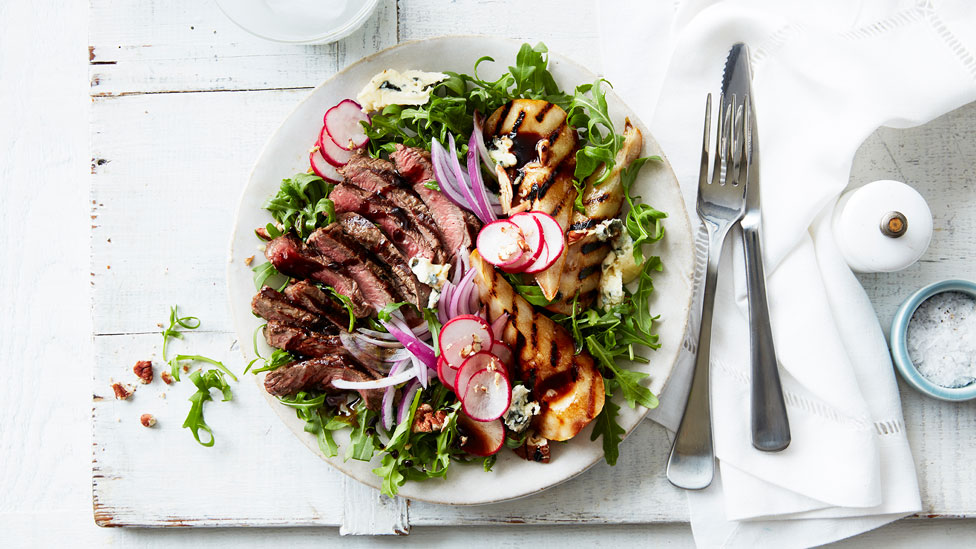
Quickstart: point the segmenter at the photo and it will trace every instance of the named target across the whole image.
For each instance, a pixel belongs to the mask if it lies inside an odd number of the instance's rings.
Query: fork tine
[[[714,164],[711,179],[711,184],[716,185],[720,183],[722,164],[721,160],[725,153],[723,135],[726,126],[725,119],[725,97],[722,93],[720,96],[718,114],[718,129],[716,133],[715,144]]]
[[[707,183],[708,177],[708,169],[710,157],[709,144],[710,144],[711,118],[711,93],[708,93],[706,101],[702,153],[700,163],[699,187]]]

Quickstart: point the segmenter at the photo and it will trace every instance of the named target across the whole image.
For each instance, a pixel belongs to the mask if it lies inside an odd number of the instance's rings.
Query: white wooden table
[[[55,156],[59,176],[78,176],[78,155],[85,155],[83,132],[70,133],[69,151],[42,151],[45,137],[58,128],[48,112],[49,134],[28,130],[11,135],[0,157],[8,197],[1,205],[10,228],[37,227],[36,233],[17,240],[8,229],[0,238],[9,255],[26,257],[23,269],[2,271],[0,291],[18,318],[38,307],[35,323],[0,320],[0,348],[20,369],[40,355],[49,367],[5,385],[0,405],[11,420],[0,431],[4,461],[21,467],[4,467],[0,521],[20,524],[20,539],[52,540],[90,522],[74,505],[67,511],[59,495],[77,503],[88,454],[77,412],[50,413],[33,398],[43,387],[55,387],[55,396],[75,395],[63,378],[79,380],[78,372],[58,373],[76,353],[94,347],[94,514],[102,525],[339,525],[347,515],[345,496],[370,497],[321,463],[279,424],[249,382],[235,385],[235,402],[209,404],[206,417],[218,436],[213,449],[200,448],[181,426],[190,384],[142,386],[130,403],[110,400],[109,378],[130,380],[134,361],[160,357],[159,327],[172,303],[203,319],[204,327],[170,349],[205,354],[241,366],[224,296],[224,257],[237,195],[261,144],[307,90],[357,58],[401,41],[457,33],[494,34],[539,41],[592,67],[600,66],[592,28],[593,7],[587,3],[541,2],[549,18],[511,18],[501,2],[386,0],[362,30],[334,46],[279,46],[254,39],[228,22],[213,4],[187,1],[152,2],[93,0],[90,8],[89,57],[91,136],[91,193],[85,218],[67,217],[68,231],[49,230],[53,213],[13,179],[28,179],[36,166],[17,155],[18,135],[30,136],[37,162]],[[601,466],[543,495],[513,503],[463,509],[412,503],[406,513],[418,544],[484,537],[477,525],[540,524],[490,531],[499,546],[522,544],[523,534],[556,546],[571,538],[596,544],[647,540],[689,543],[685,498],[664,480],[662,467],[668,444],[664,430],[648,422],[624,443],[617,468]],[[922,262],[900,274],[862,277],[885,325],[900,300],[922,284],[948,276],[976,279],[969,236],[976,227],[971,159],[976,157],[976,104],[909,132],[882,129],[865,143],[851,178],[856,183],[889,177],[913,184],[928,198],[936,219],[936,238]],[[906,420],[919,469],[925,516],[973,516],[976,475],[964,464],[972,446],[973,406],[938,403],[903,390]],[[91,225],[91,267],[85,283],[92,292],[91,342],[58,316],[84,305],[82,284],[69,285],[73,296],[62,302],[31,288],[71,262],[84,263],[85,225]],[[917,532],[974,533],[972,522],[909,521],[853,541],[857,544],[888,541]],[[46,75],[28,105],[69,118],[80,97],[50,92],[59,75]],[[117,536],[139,544],[157,538],[194,545],[202,536],[83,530],[88,541]],[[317,530],[207,535],[230,545],[233,539],[315,541]],[[37,12],[61,18],[52,32],[76,35],[85,10],[45,6]],[[7,128],[33,122],[14,102],[3,105]],[[51,184],[68,196],[81,197],[76,179]],[[137,425],[140,413],[153,412],[160,422],[152,431]],[[618,524],[608,528],[557,528],[562,523]],[[8,37],[32,36],[11,18]],[[29,91],[4,80],[5,98]],[[427,525],[471,524],[472,529],[426,529]],[[383,525],[402,515],[402,508],[378,517]],[[54,251],[49,261],[33,254],[41,247]],[[74,97],[74,102],[47,106],[51,98]],[[12,428],[27,410],[27,429]],[[63,66],[78,71],[78,55]]]

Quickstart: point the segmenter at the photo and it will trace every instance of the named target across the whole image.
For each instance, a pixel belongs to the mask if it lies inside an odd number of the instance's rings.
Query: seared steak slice
[[[398,175],[394,167],[389,161],[372,157],[361,151],[351,157],[348,163],[338,169],[346,181],[366,190],[385,195],[391,188],[400,186]]]
[[[346,237],[339,231],[333,232],[319,228],[308,237],[308,244],[341,268],[342,272],[347,274],[355,280],[367,302],[377,311],[388,304],[406,299],[392,282],[389,273],[385,272],[378,264],[368,257],[368,253],[365,249]]]
[[[292,326],[276,321],[269,321],[264,330],[265,339],[270,346],[298,355],[313,358],[317,358],[334,355],[348,357],[338,335],[329,335],[300,327]]]
[[[456,205],[441,192],[429,188],[424,184],[435,179],[429,153],[421,149],[405,147],[397,143],[396,150],[391,156],[399,173],[409,184],[429,209],[436,223],[450,259],[462,249],[466,254],[474,241],[469,233],[463,210]]]
[[[266,391],[273,396],[291,396],[301,391],[319,391],[336,392],[332,384],[333,379],[341,379],[358,382],[376,379],[370,375],[349,367],[342,357],[334,356],[328,356],[304,361],[294,362],[284,365],[268,373],[264,382]],[[360,395],[366,402],[369,409],[376,410],[380,408],[383,393],[383,389],[359,390]]]
[[[337,213],[353,212],[361,215],[378,225],[394,244],[410,258],[420,256],[437,263],[443,263],[443,252],[436,238],[431,239],[427,233],[422,231],[410,213],[383,197],[369,192],[350,184],[340,184],[334,188],[329,197],[333,202]]]
[[[411,269],[405,257],[382,232],[379,228],[367,219],[355,213],[345,213],[338,216],[338,222],[329,227],[328,230],[339,230],[347,237],[355,241],[379,259],[382,265],[386,266],[399,285],[404,288],[415,298],[412,302],[419,309],[427,306],[430,289],[427,285],[421,283]]]
[[[278,271],[287,276],[299,279],[312,279],[332,287],[338,292],[351,298],[352,302],[358,311],[357,316],[365,316],[371,313],[371,307],[367,305],[357,282],[347,275],[339,270],[340,266],[333,263],[328,258],[324,257],[316,250],[311,249],[292,234],[280,236],[267,244],[265,254],[268,259]]]
[[[396,206],[404,210],[429,244],[441,251],[443,242],[439,229],[428,207],[414,191],[400,185],[392,164],[387,161],[374,159],[363,154],[357,154],[340,170],[347,182],[369,193],[385,197]],[[382,164],[382,168],[376,167]]]
[[[316,330],[325,327],[327,323],[323,317],[297,306],[289,301],[286,296],[265,285],[252,300],[252,312],[270,322]]]
[[[325,317],[342,329],[348,329],[348,314],[344,305],[332,296],[309,281],[300,281],[285,288],[284,293],[293,303],[307,310]],[[361,302],[352,301],[354,317],[363,318],[369,315],[372,309]]]

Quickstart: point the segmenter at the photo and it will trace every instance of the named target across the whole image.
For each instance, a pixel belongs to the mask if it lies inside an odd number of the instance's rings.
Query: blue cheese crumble
[[[417,256],[411,259],[409,265],[412,271],[420,282],[429,286],[432,288],[428,302],[428,308],[436,308],[438,302],[441,294],[441,290],[448,279],[450,268],[449,264],[443,265],[431,262],[429,259]]]
[[[523,432],[528,427],[532,417],[539,414],[541,410],[539,403],[535,401],[529,401],[530,390],[523,385],[515,385],[512,389],[511,404],[508,410],[503,417],[504,423],[512,432],[519,433]]]
[[[372,78],[357,96],[357,101],[361,106],[364,112],[378,111],[389,105],[423,105],[430,101],[431,93],[437,84],[447,79],[448,75],[437,72],[425,72],[417,70],[408,70],[401,73],[392,69],[387,69]]]

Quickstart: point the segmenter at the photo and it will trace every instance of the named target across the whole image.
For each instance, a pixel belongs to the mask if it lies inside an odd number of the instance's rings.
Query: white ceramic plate
[[[272,41],[296,44],[321,44],[334,42],[351,34],[366,21],[376,8],[377,0],[217,0],[218,6],[230,20],[253,35]]]
[[[228,274],[229,293],[235,326],[246,360],[253,359],[250,341],[261,321],[250,313],[250,301],[255,292],[250,268],[244,264],[244,259],[255,254],[258,242],[252,231],[272,220],[261,204],[276,192],[282,179],[308,168],[308,149],[313,145],[321,128],[323,112],[342,99],[354,96],[374,74],[386,68],[470,72],[476,59],[489,54],[497,62],[482,64],[478,73],[495,78],[514,61],[519,42],[487,37],[443,37],[398,45],[355,63],[317,87],[278,128],[259,157],[243,193],[232,238]],[[654,278],[655,290],[650,301],[651,311],[662,316],[658,325],[661,349],[647,352],[651,364],[636,366],[650,374],[650,389],[658,395],[666,382],[677,357],[686,329],[692,295],[693,235],[676,179],[667,161],[646,165],[633,189],[646,202],[668,213],[665,238],[646,251],[661,256],[666,269]],[[407,483],[399,490],[402,497],[444,504],[482,504],[520,497],[546,489],[579,474],[603,458],[601,441],[590,442],[591,425],[566,444],[556,444],[549,465],[525,461],[506,450],[501,451],[492,473],[483,472],[480,460],[471,465],[452,464],[447,478]],[[597,78],[590,71],[558,55],[551,54],[549,67],[560,86],[567,90]],[[627,115],[644,133],[644,155],[663,155],[654,139],[629,108],[611,91],[606,95],[614,121],[621,127]],[[343,447],[338,458],[324,458],[333,466],[361,482],[379,488],[382,480],[370,472],[378,462],[342,461]],[[314,452],[321,455],[314,437],[305,432],[293,410],[281,405],[262,389],[270,405],[292,431]],[[623,404],[618,421],[628,433],[641,421],[647,411],[640,407],[633,410]],[[337,441],[341,445],[349,439],[340,432]],[[641,451],[636,447],[622,446],[622,451]]]

